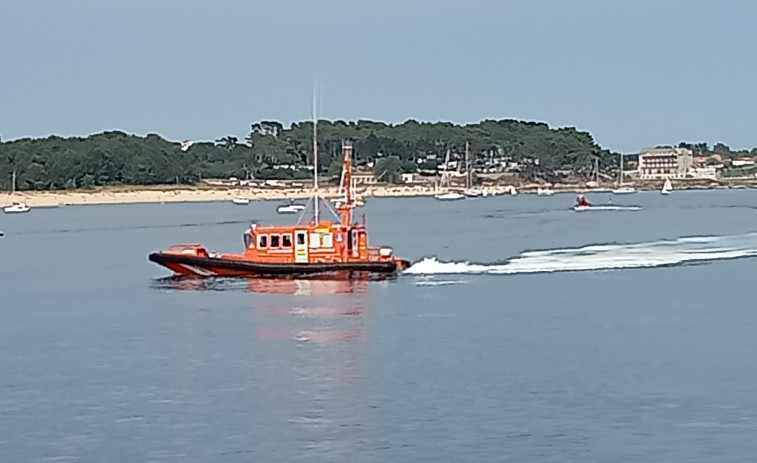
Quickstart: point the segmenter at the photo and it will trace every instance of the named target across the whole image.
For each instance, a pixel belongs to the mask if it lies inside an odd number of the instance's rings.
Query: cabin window
[[[321,235],[321,241],[322,247],[327,248],[332,248],[333,246],[333,237],[332,233],[326,233]]]
[[[285,234],[281,236],[282,240],[282,244],[281,246],[285,248],[290,248],[292,247],[291,234]]]
[[[320,235],[317,233],[310,233],[310,239],[309,237],[310,244],[310,248],[316,249],[315,248],[320,248]]]
[[[270,238],[270,247],[273,248],[279,248],[280,246],[280,235],[275,234],[277,235],[271,235]]]
[[[296,233],[296,244],[300,246],[304,246],[306,243],[306,236],[305,232],[300,232]]]
[[[258,238],[258,248],[267,248],[268,246],[268,235],[259,235]]]

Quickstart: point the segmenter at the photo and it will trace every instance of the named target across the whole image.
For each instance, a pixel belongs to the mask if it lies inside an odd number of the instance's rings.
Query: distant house
[[[691,167],[690,174],[694,179],[713,179],[713,180],[717,178],[717,169],[723,166],[706,166],[703,164]]]
[[[283,129],[283,125],[279,122],[275,121],[262,121],[258,123],[251,124],[251,131],[254,133],[258,133],[264,135],[273,135],[274,137],[278,136]]]
[[[402,173],[401,176],[401,182],[404,183],[412,183],[414,180],[414,174],[412,173]]]
[[[638,157],[638,163],[636,167],[638,179],[663,179],[668,178],[677,179],[684,178],[689,174],[693,164],[693,154],[691,150],[687,148],[683,148],[666,147],[664,148],[643,148]]]
[[[731,162],[734,167],[739,167],[755,165],[755,160],[751,158],[747,157],[742,157],[735,159]]]
[[[352,174],[352,178],[356,184],[368,185],[377,183],[378,181],[373,171],[354,171]]]
[[[702,166],[706,165],[708,160],[711,159],[715,160],[718,164],[722,164],[723,160],[721,154],[715,153],[708,156],[693,156],[693,166]]]

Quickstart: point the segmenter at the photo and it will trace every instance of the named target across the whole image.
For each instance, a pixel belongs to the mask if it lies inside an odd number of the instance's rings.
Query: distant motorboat
[[[485,191],[480,190],[472,188],[468,188],[464,190],[463,194],[468,197],[477,197],[486,196]]]
[[[636,193],[637,190],[635,188],[628,186],[624,186],[626,187],[620,187],[612,190],[613,195],[614,194],[629,194]]]
[[[672,184],[669,178],[666,178],[666,180],[661,190],[661,194],[666,195],[670,194],[674,191],[673,190]]]
[[[4,207],[4,212],[7,213],[22,213],[29,212],[31,208],[24,203],[22,202],[15,202],[10,206],[8,206]]]
[[[446,192],[448,193],[443,193],[434,195],[434,198],[438,200],[446,200],[444,201],[453,200],[457,200],[464,199],[465,195],[462,194],[457,192]]]
[[[232,203],[236,205],[248,205],[250,202],[250,200],[245,198],[234,198],[233,200],[232,198]]]
[[[642,208],[638,206],[625,206],[617,205],[608,204],[604,205],[576,205],[571,208],[576,212],[591,211],[638,211]]]
[[[288,204],[280,205],[277,208],[277,213],[282,214],[294,214],[302,211],[306,209],[305,205],[294,203],[293,202]]]
[[[554,194],[554,192],[550,189],[548,187],[543,189],[542,188],[538,188],[537,191],[537,195],[540,196],[550,196]]]
[[[361,197],[357,197],[352,199],[352,206],[355,207],[362,207],[365,205],[365,201]],[[345,204],[345,200],[341,198],[334,198],[330,200],[332,204],[336,207],[339,207]]]

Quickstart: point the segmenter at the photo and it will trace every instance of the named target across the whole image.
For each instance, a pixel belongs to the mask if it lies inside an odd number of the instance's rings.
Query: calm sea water
[[[0,462],[185,462],[318,461],[591,462],[754,461],[757,456],[757,305],[753,289],[757,249],[757,190],[677,192],[667,198],[652,192],[614,198],[616,203],[641,205],[640,212],[570,212],[573,195],[500,197],[444,203],[427,198],[370,199],[365,208],[373,244],[392,244],[396,253],[419,263],[397,280],[371,283],[220,280],[177,282],[163,278],[167,272],[146,260],[147,253],[176,242],[201,242],[216,250],[241,250],[243,230],[252,219],[280,223],[273,201],[241,206],[220,203],[81,206],[32,210],[29,214],[0,216],[0,283]]]

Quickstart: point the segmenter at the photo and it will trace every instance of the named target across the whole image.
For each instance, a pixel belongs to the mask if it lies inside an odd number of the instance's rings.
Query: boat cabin
[[[360,224],[343,225],[339,223],[321,222],[317,225],[311,224],[296,226],[260,226],[253,224],[244,234],[244,258],[261,262],[292,263],[317,263],[348,262],[378,260],[391,260],[393,251],[389,248],[369,247],[367,233],[364,225]]]

